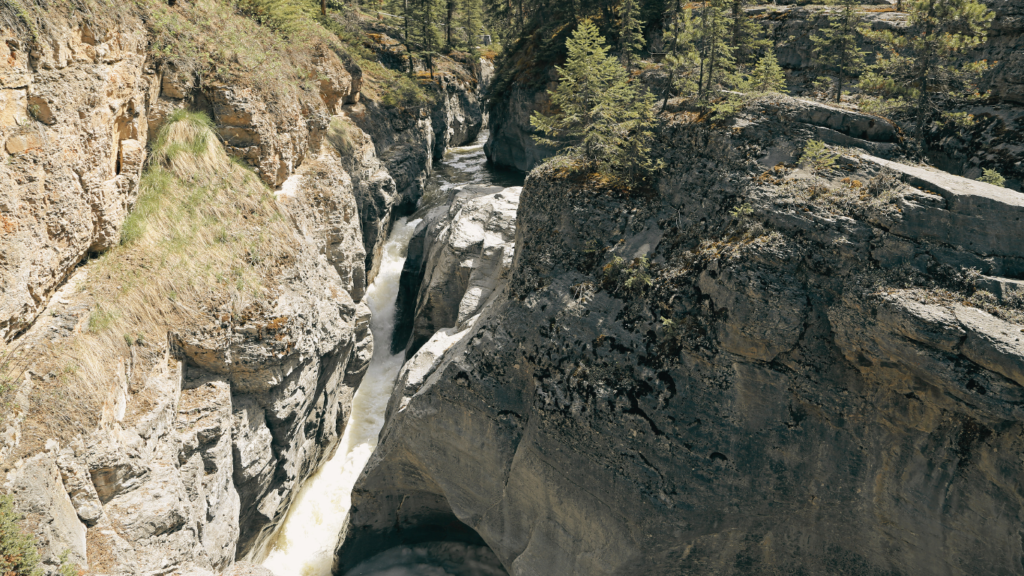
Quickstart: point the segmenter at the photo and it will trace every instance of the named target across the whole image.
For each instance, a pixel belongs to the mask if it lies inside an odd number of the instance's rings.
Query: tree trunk
[[[845,68],[845,64],[847,53],[846,41],[845,40],[840,44],[842,52],[840,58],[837,74],[836,104],[840,103],[841,99],[843,79]]]
[[[679,17],[680,9],[679,0],[677,0],[675,8],[673,12],[673,20],[671,25],[671,29],[673,34],[673,43],[668,56],[674,57],[678,57],[678,44],[680,31],[679,28]],[[668,83],[665,90],[663,103],[661,111],[662,113],[666,110],[668,101],[672,88],[677,67],[673,67],[670,72]]]
[[[742,4],[742,0],[734,0],[732,6],[733,27],[732,34],[732,46],[739,52],[737,60],[737,65],[742,64],[741,60],[743,52],[739,50],[740,46],[741,22]]]
[[[447,47],[450,51],[453,47],[452,40],[452,26],[455,10],[455,0],[447,0],[446,25],[446,39]]]
[[[322,16],[326,16],[327,4],[327,0],[321,0],[321,12]]]

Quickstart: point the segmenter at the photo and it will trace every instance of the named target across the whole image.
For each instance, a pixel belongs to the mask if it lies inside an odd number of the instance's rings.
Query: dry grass
[[[33,385],[17,457],[37,451],[48,438],[64,441],[96,427],[113,392],[126,383],[134,397],[130,404],[145,404],[145,378],[162,359],[168,331],[218,330],[222,322],[241,322],[262,312],[264,304],[273,301],[280,271],[294,260],[291,226],[278,208],[272,195],[256,175],[227,156],[204,116],[182,111],[172,116],[156,138],[135,209],[124,225],[121,245],[86,266],[87,280],[74,298],[91,306],[72,336],[61,340],[36,339],[33,349]]]

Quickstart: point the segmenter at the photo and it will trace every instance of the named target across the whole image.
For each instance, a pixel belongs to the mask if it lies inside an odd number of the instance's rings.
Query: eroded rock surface
[[[1003,194],[956,176],[847,155],[826,196],[801,195],[812,177],[799,171],[775,170],[777,152],[815,134],[816,126],[745,115],[730,135],[712,135],[684,122],[667,128],[661,145],[667,165],[652,198],[625,198],[534,172],[521,195],[512,272],[471,328],[426,366],[408,366],[416,387],[399,387],[378,449],[353,494],[354,507],[338,561],[352,564],[381,545],[416,538],[416,528],[454,517],[481,535],[511,574],[948,574],[1017,573],[1024,553],[1019,545],[1022,373],[1024,322],[994,296],[970,292],[981,285],[972,267],[1010,283],[1023,277],[1016,244],[988,242],[987,230],[955,222],[989,211],[995,225],[1024,215],[1011,190]]]
[[[159,89],[157,75],[144,71],[146,36],[139,22],[130,20],[106,30],[90,30],[87,25],[56,21],[46,27],[40,42],[30,44],[11,30],[0,26],[0,255],[0,337],[8,341],[29,326],[54,291],[88,252],[102,251],[119,242],[120,228],[135,199],[144,161],[148,130],[146,110]]]
[[[511,265],[514,247],[516,210],[518,206],[520,189],[468,186],[455,195],[450,205],[436,209],[423,220],[412,242],[417,245],[411,249],[423,253],[421,258],[407,259],[405,274],[413,285],[419,286],[412,317],[411,335],[399,333],[394,345],[397,351],[409,346],[409,355],[413,354],[441,328],[453,328],[457,333],[467,328],[506,276]]]
[[[146,66],[149,39],[141,22],[128,17],[109,30],[57,21],[37,44],[3,28],[0,35],[0,191],[0,337],[28,346],[58,347],[86,328],[92,303],[87,293],[89,265],[74,269],[87,254],[105,251],[120,242],[121,228],[136,199],[148,139],[179,108],[206,111],[226,151],[251,165],[276,194],[282,216],[290,222],[289,259],[268,282],[272,296],[251,310],[189,310],[199,321],[169,328],[166,342],[146,342],[124,335],[128,357],[109,359],[121,378],[96,385],[105,396],[99,428],[72,440],[52,441],[37,455],[8,464],[6,484],[42,546],[47,569],[55,571],[66,548],[79,568],[102,574],[170,574],[261,573],[252,565],[231,568],[237,559],[257,560],[305,479],[335,451],[373,351],[369,309],[362,300],[379,267],[382,250],[398,211],[415,204],[435,154],[475,137],[483,123],[477,82],[446,84],[436,106],[407,114],[361,98],[361,71],[347,69],[331,50],[314,57],[320,89],[300,90],[276,101],[249,85],[202,84],[168,64],[157,69]],[[21,406],[5,424],[3,458],[19,451]],[[352,121],[368,105],[376,116],[369,135]],[[28,370],[16,402],[28,403],[36,374]],[[139,375],[143,354],[152,371]]]

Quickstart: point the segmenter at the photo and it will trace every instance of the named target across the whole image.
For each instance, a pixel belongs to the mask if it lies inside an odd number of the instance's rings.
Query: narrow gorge
[[[16,575],[346,576],[921,575],[1024,574],[1024,98],[1024,8],[1018,0],[981,2],[971,14],[955,12],[956,0],[829,4],[628,0],[511,4],[492,1],[137,0],[119,7],[96,0],[0,0],[0,462],[0,573]],[[932,3],[966,24],[930,80],[943,87],[881,97],[871,90],[895,90],[884,50],[902,50]],[[844,76],[823,55],[822,31],[854,12],[861,69]]]

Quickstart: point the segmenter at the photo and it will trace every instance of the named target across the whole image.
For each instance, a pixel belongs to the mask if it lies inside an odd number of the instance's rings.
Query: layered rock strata
[[[58,377],[26,370],[4,433],[5,486],[39,542],[48,571],[56,569],[63,554],[85,571],[110,574],[214,574],[230,569],[237,559],[258,560],[303,481],[335,450],[373,350],[369,309],[361,301],[376,272],[396,211],[415,204],[435,155],[475,137],[482,123],[477,82],[447,84],[436,105],[412,116],[360,98],[362,76],[329,51],[316,58],[317,86],[271,102],[264,93],[250,87],[202,84],[168,65],[157,69],[146,63],[147,33],[141,22],[128,17],[104,30],[92,23],[53,20],[32,42],[19,30],[0,30],[0,158],[0,232],[4,264],[0,269],[0,335],[18,349],[58,348],[87,328],[95,304],[88,293],[90,265],[75,268],[90,253],[103,252],[120,242],[122,225],[135,202],[149,139],[178,108],[205,110],[227,152],[250,164],[266,184],[279,187],[277,202],[294,233],[287,239],[295,258],[271,280],[273,297],[251,315],[225,310],[177,310],[203,321],[184,327],[170,326],[167,341],[146,342],[125,336],[129,357],[109,359],[123,376],[117,382],[96,384],[107,394],[98,429],[74,438],[52,439],[38,455],[11,460],[23,451],[20,423],[33,399],[34,381]],[[360,109],[376,113],[372,135],[358,127]]]
[[[521,196],[512,271],[473,325],[413,380],[398,388],[377,452],[356,487],[346,541],[338,554],[342,565],[384,543],[415,537],[417,528],[455,518],[479,533],[511,574],[962,574],[1018,572],[1024,553],[1019,540],[1022,407],[1024,318],[1016,288],[1024,275],[1015,237],[1024,206],[1017,193],[943,173],[850,153],[841,158],[844,173],[827,178],[779,167],[780,155],[816,133],[814,127],[749,113],[736,121],[735,130],[715,134],[681,119],[667,128],[659,149],[668,166],[648,197],[624,197],[562,181],[543,171],[531,175]],[[982,288],[995,285],[1006,288],[1001,297]]]

